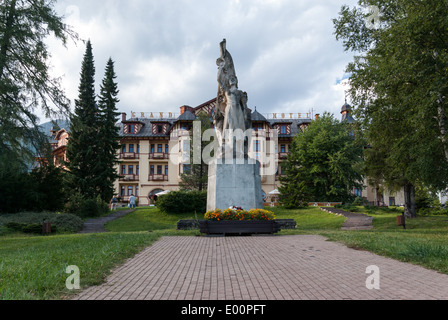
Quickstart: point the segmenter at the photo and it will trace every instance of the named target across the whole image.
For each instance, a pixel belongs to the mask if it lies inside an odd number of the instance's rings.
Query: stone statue
[[[247,106],[248,97],[247,93],[238,89],[238,81],[236,74],[232,57],[226,48],[226,40],[224,39],[220,45],[221,56],[217,59],[218,73],[217,79],[219,84],[218,89],[217,106],[213,116],[216,133],[223,154],[226,143],[233,147],[233,141],[225,141],[229,134],[233,134],[237,129],[244,133],[251,128],[251,113]],[[249,137],[247,134],[242,142],[244,146],[244,158],[248,158]]]
[[[221,55],[217,61],[218,69],[218,88],[217,105],[213,114],[213,118],[217,139],[220,147],[215,154],[215,161],[210,161],[208,173],[207,212],[218,208],[223,210],[232,206],[241,207],[245,209],[263,209],[260,169],[260,162],[248,157],[248,150],[252,133],[251,111],[247,106],[248,94],[238,89],[238,80],[236,76],[233,60],[226,48],[226,39],[220,43]]]

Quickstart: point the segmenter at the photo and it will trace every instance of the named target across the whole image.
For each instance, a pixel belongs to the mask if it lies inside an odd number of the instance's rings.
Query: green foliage
[[[75,109],[70,120],[70,140],[67,146],[67,157],[68,161],[66,165],[69,171],[68,188],[71,192],[80,192],[84,197],[91,196],[96,197],[99,193],[98,187],[99,183],[98,169],[99,154],[98,141],[98,121],[97,119],[99,112],[96,102],[96,98],[94,84],[95,70],[91,42],[87,41],[86,50],[82,64],[78,99],[75,100]]]
[[[118,115],[116,107],[118,91],[117,85],[114,81],[116,77],[112,58],[108,61],[100,92],[99,102],[97,105],[94,85],[95,69],[91,42],[87,41],[86,50],[82,64],[78,98],[75,102],[75,111],[71,118],[70,133],[70,138],[67,148],[67,156],[68,160],[66,164],[71,175],[67,181],[67,187],[74,193],[80,192],[84,197],[95,197],[100,196],[103,201],[109,201],[114,192],[113,183],[119,176],[116,171],[115,166],[117,162],[117,151],[119,147],[119,133],[116,124]],[[93,214],[93,203],[86,208]]]
[[[177,191],[175,192],[171,192],[165,195],[160,196],[157,201],[156,205],[162,212],[169,213],[189,213],[194,212],[201,213],[205,213],[206,209],[207,201],[207,191]]]
[[[281,178],[282,186],[278,189],[281,193],[280,200],[286,208],[304,207],[308,202],[321,201],[350,202],[354,197],[351,190],[356,187],[361,187],[362,176],[360,166],[362,159],[362,145],[348,133],[353,129],[347,128],[345,124],[339,122],[331,115],[325,113],[322,117],[310,124],[309,129],[295,137],[290,147],[290,154],[282,166],[285,175]]]
[[[107,203],[101,199],[99,195],[95,198],[89,197],[85,197],[79,192],[78,192],[71,195],[68,200],[65,206],[64,211],[76,215],[79,217],[84,218],[97,217],[109,212],[109,207]]]
[[[20,171],[19,166],[12,164],[6,168],[9,161],[0,168],[0,190],[2,190],[2,201],[0,201],[0,213],[11,213],[30,210],[41,211],[45,210],[54,211],[62,209],[65,200],[63,186],[63,175],[62,170],[51,165],[44,166],[34,170],[32,172]]]
[[[77,39],[77,37],[53,10],[54,1],[28,1],[6,0],[0,2],[0,125],[0,154],[5,153],[19,161],[31,163],[45,137],[38,129],[38,119],[34,113],[36,109],[41,109],[47,117],[59,113],[69,113],[69,102],[60,86],[60,80],[50,77],[49,66],[49,54],[46,39],[48,35],[52,34],[65,45],[68,38]]]
[[[117,155],[117,151],[120,147],[119,140],[120,140],[119,129],[117,125],[119,114],[116,105],[119,101],[117,97],[118,95],[117,83],[115,81],[116,77],[114,69],[114,62],[110,58],[107,63],[105,74],[100,90],[99,105],[100,116],[101,122],[99,126],[98,145],[101,155],[98,160],[101,167],[99,171],[101,185],[99,194],[103,201],[109,201],[112,197],[114,193],[114,181],[119,178],[116,169],[116,165],[118,162]]]
[[[75,233],[81,230],[83,226],[83,222],[81,218],[75,215],[66,213],[61,214],[53,212],[23,212],[15,214],[0,215],[0,225],[2,225],[10,230],[20,232],[25,232],[35,230],[38,234],[42,233],[42,224],[43,220],[52,224],[51,225],[52,233],[58,231]]]
[[[334,20],[336,38],[343,41],[346,50],[357,52],[353,62],[349,64],[346,71],[351,74],[350,83],[350,93],[353,103],[356,107],[355,114],[366,137],[377,155],[382,156],[380,169],[384,172],[374,176],[383,179],[387,185],[398,185],[406,189],[406,210],[411,216],[415,216],[414,186],[419,182],[439,190],[444,189],[448,183],[448,170],[447,109],[446,98],[448,91],[448,55],[446,39],[448,28],[446,21],[446,1],[442,0],[429,1],[377,0],[370,1],[360,0],[358,6],[351,8],[343,5],[338,19]],[[366,28],[366,19],[369,14],[364,9],[373,4],[379,8],[381,24],[377,29]]]
[[[190,159],[190,171],[187,173],[183,173],[180,175],[181,179],[179,185],[182,190],[196,190],[200,191],[207,190],[208,178],[208,163],[206,163],[202,157],[204,150],[212,141],[202,141],[203,134],[206,130],[211,129],[211,125],[210,114],[202,112],[197,115],[194,127],[195,129],[191,131],[190,137],[193,142],[193,133],[198,136],[200,135],[200,144],[194,144],[191,146]],[[195,157],[201,156],[200,161],[195,161]],[[198,125],[200,122],[200,128]],[[210,155],[212,158],[213,154]]]

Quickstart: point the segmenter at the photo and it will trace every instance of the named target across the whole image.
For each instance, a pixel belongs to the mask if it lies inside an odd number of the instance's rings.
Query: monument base
[[[223,159],[220,164],[218,161],[212,161],[209,166],[207,211],[218,209],[224,210],[233,206],[240,207],[245,210],[256,209],[263,209],[263,196],[261,187],[260,162],[253,159],[247,159],[229,160]]]

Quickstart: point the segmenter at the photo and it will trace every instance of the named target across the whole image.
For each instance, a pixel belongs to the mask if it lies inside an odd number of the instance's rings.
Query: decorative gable
[[[291,124],[276,124],[275,127],[279,135],[291,135]]]
[[[161,134],[165,135],[168,134],[168,131],[170,127],[170,124],[168,123],[159,122],[157,123],[152,123],[152,132],[154,135]]]
[[[138,122],[127,122],[123,124],[123,133],[126,134],[138,134],[143,126],[143,124]]]

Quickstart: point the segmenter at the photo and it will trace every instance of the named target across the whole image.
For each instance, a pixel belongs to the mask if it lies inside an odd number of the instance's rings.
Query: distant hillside
[[[58,126],[60,131],[60,129],[66,129],[68,132],[69,128],[69,121],[67,120],[58,119],[56,120],[50,121],[39,125],[39,127],[41,131],[42,132],[49,136],[51,135],[51,129],[56,126]]]

